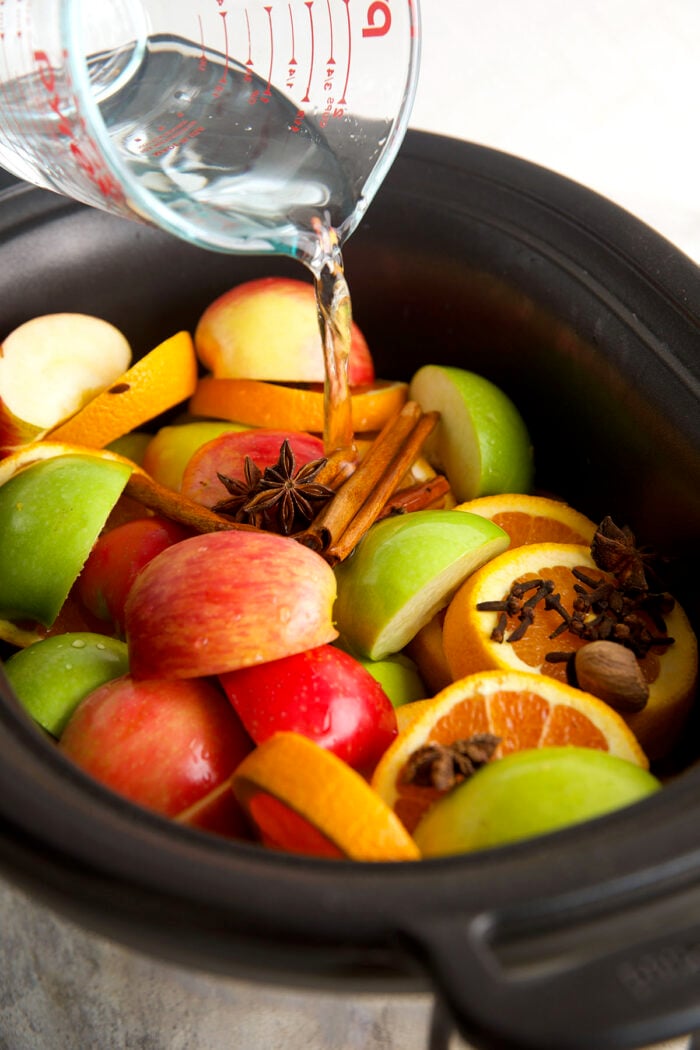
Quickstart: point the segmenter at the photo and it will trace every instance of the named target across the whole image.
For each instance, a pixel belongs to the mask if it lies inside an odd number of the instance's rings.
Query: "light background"
[[[411,126],[490,146],[532,161],[577,180],[626,208],[662,233],[700,264],[700,0],[480,0],[422,0],[422,65]]]

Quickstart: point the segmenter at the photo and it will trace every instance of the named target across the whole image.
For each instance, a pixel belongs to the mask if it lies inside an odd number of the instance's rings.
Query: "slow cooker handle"
[[[629,910],[550,930],[541,917],[538,930],[504,930],[494,916],[432,915],[429,920],[416,919],[410,932],[413,947],[422,957],[461,1034],[478,1050],[621,1050],[627,1050],[679,1036],[700,1028],[700,885],[691,894],[682,892],[683,906],[673,912],[685,915],[685,922],[669,930],[647,902]],[[637,910],[642,921],[633,937]]]

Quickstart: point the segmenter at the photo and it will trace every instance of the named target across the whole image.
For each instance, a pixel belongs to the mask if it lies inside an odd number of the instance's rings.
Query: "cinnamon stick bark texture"
[[[170,490],[144,473],[134,471],[130,477],[125,488],[125,494],[141,503],[144,507],[172,520],[189,527],[200,533],[230,530],[251,531],[260,531],[255,526],[235,522],[230,518],[218,514],[181,494]]]
[[[369,528],[380,516],[386,503],[396,490],[438,421],[438,413],[432,412],[424,414],[416,402],[407,402],[400,412],[386,424],[351,477],[343,484],[333,499],[321,512],[306,531],[296,536],[299,541],[322,554],[332,564],[342,561],[351,551]]]

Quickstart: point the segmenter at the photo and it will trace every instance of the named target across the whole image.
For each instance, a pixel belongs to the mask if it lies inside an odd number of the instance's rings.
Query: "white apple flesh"
[[[334,572],[320,556],[290,539],[271,533],[239,531],[228,531],[187,538],[157,555],[137,577],[126,602],[125,625],[132,673],[136,678],[153,677],[185,678],[218,674],[287,656],[333,641],[338,636],[332,618],[336,589]]]
[[[57,313],[33,318],[12,331],[3,342],[0,354],[0,450],[28,442],[67,419],[122,375],[129,367],[132,354],[129,343],[120,331],[105,320],[85,314]]]
[[[446,475],[457,503],[483,495],[528,492],[532,484],[533,464],[531,443],[525,423],[516,407],[503,391],[483,376],[454,367],[425,365],[414,375],[409,388],[409,398],[418,402],[424,411],[439,411],[440,420],[425,446],[424,454],[435,468]]]

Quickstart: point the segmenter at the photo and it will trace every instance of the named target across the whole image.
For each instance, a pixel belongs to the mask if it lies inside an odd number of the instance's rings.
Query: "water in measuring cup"
[[[171,230],[204,247],[227,251],[281,252],[294,255],[308,263],[319,247],[312,227],[316,221],[342,232],[357,221],[363,208],[362,192],[369,161],[362,143],[373,153],[382,149],[363,129],[346,126],[335,141],[307,120],[290,99],[236,62],[175,37],[159,36],[151,38],[133,77],[99,102],[100,113],[133,198],[130,205],[138,210],[146,198]],[[337,157],[340,148],[344,153],[342,165]]]

